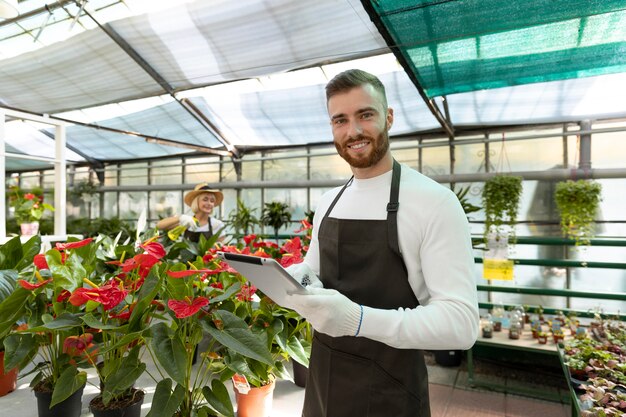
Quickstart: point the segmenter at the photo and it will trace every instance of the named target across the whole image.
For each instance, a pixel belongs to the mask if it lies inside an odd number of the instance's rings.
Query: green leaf
[[[50,406],[51,407],[67,399],[74,393],[85,386],[87,378],[86,372],[80,372],[75,368],[70,366],[64,370],[56,383],[52,394],[52,398]]]
[[[245,356],[255,359],[268,365],[273,365],[273,361],[272,356],[266,344],[261,336],[252,332],[247,326],[246,322],[232,313],[223,310],[219,310],[213,313],[217,318],[222,320],[224,326],[223,330],[218,330],[211,322],[206,319],[201,321],[203,329],[213,336],[216,340],[226,347]]]
[[[203,387],[202,392],[211,407],[221,415],[228,417],[234,417],[234,411],[229,393],[225,385],[218,379],[213,379],[211,383],[211,389],[207,386]]]
[[[176,338],[170,331],[165,324],[161,322],[151,327],[151,336],[150,345],[160,364],[170,377],[179,384],[186,386],[187,353],[185,347],[180,339]]]
[[[46,322],[41,326],[36,327],[25,330],[32,333],[37,332],[44,332],[50,330],[67,330],[76,327],[82,326],[83,322],[81,319],[79,314],[73,314],[65,312],[56,318],[51,321]]]
[[[5,366],[5,369],[11,369],[17,366],[21,368],[31,359],[35,356],[38,350],[39,346],[36,340],[36,336],[32,334],[20,333],[12,333],[5,338],[3,343],[5,352],[4,362]]]
[[[143,284],[139,291],[137,303],[131,314],[129,321],[129,331],[137,331],[145,327],[146,318],[144,318],[145,312],[149,310],[150,305],[157,295],[160,289],[162,281],[161,274],[156,271],[159,271],[158,267],[153,267],[145,279]]]
[[[81,320],[88,326],[95,329],[108,330],[118,329],[121,327],[116,325],[105,324],[90,313],[88,313],[81,317]]]
[[[240,282],[236,282],[228,287],[224,293],[215,297],[211,297],[209,301],[210,301],[210,304],[218,303],[219,302],[230,299],[237,293],[241,290],[241,284]]]
[[[7,242],[0,246],[0,270],[6,270],[13,269],[19,272],[32,265],[32,262],[35,255],[40,252],[41,242],[41,237],[37,235],[31,238],[26,242],[23,245],[19,236],[14,237]]]
[[[16,270],[9,269],[7,270],[0,270],[0,302],[4,301],[7,298],[12,294],[15,289],[17,285],[18,274]]]
[[[177,385],[172,393],[172,380],[168,378],[158,381],[152,401],[152,406],[146,417],[172,417],[177,410],[184,399],[185,394],[185,390],[182,385]]]
[[[26,312],[27,301],[32,292],[18,286],[13,291],[9,296],[0,303],[0,340],[6,336],[13,328],[18,321],[23,317]]]
[[[300,340],[294,335],[289,338],[285,349],[290,357],[304,366],[308,367],[309,363],[309,359],[303,346]]]
[[[78,288],[83,286],[83,278],[87,276],[85,268],[83,267],[81,258],[75,253],[71,252],[69,256],[65,259],[65,263],[62,263],[61,259],[61,255],[59,251],[55,249],[51,249],[46,254],[46,259],[53,277],[53,281],[55,290],[60,289],[65,289],[71,292]]]
[[[103,402],[106,406],[111,399],[121,394],[133,386],[137,379],[142,375],[146,368],[146,364],[141,362],[138,357],[140,348],[136,345],[128,355],[123,358],[119,368],[115,370],[115,372],[107,376],[104,385]]]

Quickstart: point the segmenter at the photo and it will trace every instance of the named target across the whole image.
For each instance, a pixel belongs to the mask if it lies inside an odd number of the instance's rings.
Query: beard
[[[351,138],[343,145],[336,142],[334,143],[338,153],[349,165],[355,168],[368,168],[373,166],[381,160],[387,152],[389,148],[389,138],[386,128],[375,138],[364,135],[358,135],[357,137]],[[350,155],[348,145],[362,140],[368,140],[373,148],[369,153],[357,156],[357,157]]]

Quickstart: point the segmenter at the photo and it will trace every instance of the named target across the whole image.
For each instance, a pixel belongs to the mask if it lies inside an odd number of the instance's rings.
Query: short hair
[[[351,69],[340,73],[328,82],[325,88],[327,103],[331,97],[337,94],[346,92],[354,88],[361,86],[365,84],[369,84],[373,86],[375,90],[381,94],[383,102],[385,108],[387,108],[387,101],[385,88],[379,78],[374,75],[362,70],[356,69]]]
[[[198,212],[199,208],[199,201],[202,196],[206,194],[213,194],[214,196],[214,193],[208,192],[203,192],[199,194],[192,200],[190,207],[191,211],[194,213]]]

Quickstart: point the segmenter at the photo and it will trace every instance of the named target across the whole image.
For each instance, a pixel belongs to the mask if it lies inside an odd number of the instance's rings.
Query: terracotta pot
[[[0,396],[3,396],[15,390],[17,386],[18,368],[16,367],[5,373],[4,368],[4,351],[0,351]]]
[[[272,410],[273,394],[275,385],[275,381],[271,382],[273,383],[257,388],[253,386],[247,394],[241,394],[236,388],[235,390],[237,407],[237,417],[269,417]]]
[[[24,223],[20,224],[21,235],[26,236],[30,236],[37,235],[39,231],[39,223],[37,222],[33,222],[29,223]]]

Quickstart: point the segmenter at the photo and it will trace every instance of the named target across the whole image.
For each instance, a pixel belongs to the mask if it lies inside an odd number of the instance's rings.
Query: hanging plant
[[[575,245],[588,245],[593,234],[594,230],[593,224],[601,199],[601,185],[595,181],[583,180],[574,181],[569,180],[564,182],[560,182],[556,184],[555,198],[561,221],[560,222],[562,231],[565,236],[575,240]]]
[[[490,231],[494,231],[499,235],[503,232],[501,228],[504,225],[508,225],[511,230],[511,236],[515,237],[514,228],[517,218],[522,189],[522,178],[517,176],[501,175],[496,175],[485,182],[482,194],[482,201],[485,212],[485,238]]]

